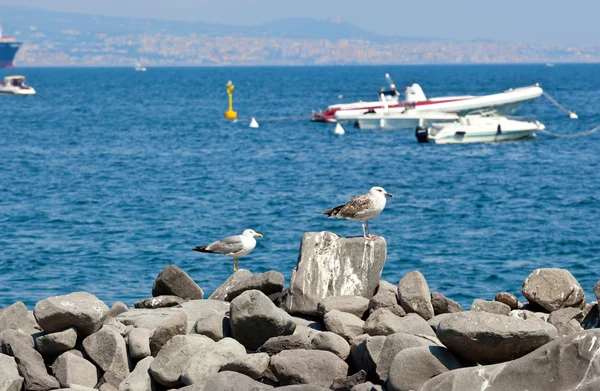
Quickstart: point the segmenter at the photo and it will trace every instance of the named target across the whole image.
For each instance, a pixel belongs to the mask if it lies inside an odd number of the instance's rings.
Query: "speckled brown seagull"
[[[263,236],[251,229],[245,229],[241,235],[236,235],[230,236],[205,246],[198,246],[193,248],[194,251],[206,253],[213,253],[226,255],[232,257],[234,261],[234,272],[238,271],[238,258],[248,254],[255,248],[256,244],[255,236],[262,238]]]
[[[377,216],[382,212],[386,205],[386,197],[395,197],[387,192],[381,187],[372,187],[368,193],[353,198],[343,205],[338,206],[329,210],[323,212],[329,217],[345,218],[351,220],[361,222],[363,231],[363,238],[372,240],[375,237],[370,234],[368,220]],[[365,222],[368,234],[365,231]]]

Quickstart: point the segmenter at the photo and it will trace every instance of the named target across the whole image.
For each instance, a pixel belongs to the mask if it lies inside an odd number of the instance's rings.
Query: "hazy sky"
[[[126,16],[233,24],[257,24],[275,19],[289,17],[339,18],[364,29],[384,35],[432,37],[467,40],[474,39],[489,39],[501,41],[539,43],[573,43],[577,44],[600,43],[600,0],[371,0],[0,0],[0,5],[19,5],[63,11],[120,16]]]

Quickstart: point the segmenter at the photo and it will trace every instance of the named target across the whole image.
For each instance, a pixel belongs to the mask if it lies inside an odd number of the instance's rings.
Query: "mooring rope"
[[[588,131],[579,133],[571,134],[566,134],[556,133],[543,129],[538,129],[538,131],[557,137],[566,138],[584,137],[594,133],[600,130],[600,125],[599,125],[594,128]]]
[[[556,106],[560,109],[567,114],[573,119],[577,119],[578,117],[576,113],[567,109],[558,102],[545,91],[543,91],[543,95],[547,98]]]

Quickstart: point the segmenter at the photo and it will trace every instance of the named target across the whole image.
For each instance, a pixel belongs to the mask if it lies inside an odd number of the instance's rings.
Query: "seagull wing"
[[[244,249],[243,243],[242,239],[240,235],[233,235],[207,245],[205,249],[213,253],[217,253],[226,255],[238,253]]]
[[[356,217],[365,211],[371,209],[373,206],[373,199],[368,194],[364,194],[353,198],[346,203],[340,210],[338,214],[339,217],[350,217],[348,218]]]

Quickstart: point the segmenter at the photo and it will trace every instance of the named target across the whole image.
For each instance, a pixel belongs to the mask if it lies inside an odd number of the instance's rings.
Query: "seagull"
[[[381,213],[385,207],[386,203],[386,197],[394,198],[393,194],[387,192],[381,187],[372,187],[367,194],[360,195],[353,198],[343,205],[338,206],[323,212],[329,217],[345,218],[351,220],[361,222],[363,231],[363,238],[371,240],[374,238],[370,233],[368,221]],[[365,231],[365,222],[367,228],[368,236]]]
[[[258,233],[251,229],[245,229],[241,235],[237,235],[229,236],[205,246],[198,246],[193,248],[194,251],[206,253],[212,253],[221,254],[233,257],[234,265],[234,272],[237,272],[238,268],[238,258],[248,254],[255,248],[256,244],[255,236],[262,238],[262,234]]]

